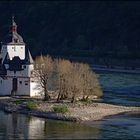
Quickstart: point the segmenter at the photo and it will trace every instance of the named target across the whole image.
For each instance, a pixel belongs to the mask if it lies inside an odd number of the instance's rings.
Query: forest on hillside
[[[120,59],[140,59],[140,2],[138,1],[133,2],[133,1],[81,1],[17,1],[0,1],[0,41],[2,41],[9,32],[9,28],[11,23],[11,18],[13,14],[15,16],[15,20],[18,26],[18,31],[23,37],[25,42],[31,51],[31,52],[34,57],[43,54],[49,54],[54,56],[87,57],[94,57],[98,58],[100,57]]]

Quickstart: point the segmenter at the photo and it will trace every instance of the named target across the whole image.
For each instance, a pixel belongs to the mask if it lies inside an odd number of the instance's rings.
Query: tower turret
[[[14,17],[12,17],[12,23],[10,31],[10,35],[9,33],[8,35],[5,39],[2,45],[2,62],[3,62],[5,58],[7,53],[8,53],[9,57],[10,61],[11,60],[15,57],[19,57],[22,60],[26,59],[25,58],[25,44],[22,37],[17,33],[17,25],[14,19]]]
[[[12,21],[11,32],[11,36],[12,34],[11,39],[11,43],[18,44],[23,44],[24,43],[23,39],[17,32],[17,25],[14,20],[14,17],[12,17]]]

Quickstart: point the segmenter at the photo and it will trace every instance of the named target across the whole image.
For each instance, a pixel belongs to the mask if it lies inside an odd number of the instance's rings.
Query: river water
[[[13,114],[8,114],[0,111],[0,139],[37,139],[69,139],[111,139],[113,138],[118,139],[140,139],[140,113],[127,113],[110,117],[105,118],[104,120],[93,122],[89,124],[82,124],[67,122],[48,120],[35,117],[27,116],[19,114],[11,113]],[[108,103],[128,105],[135,106],[140,106],[140,75],[121,74],[117,73],[100,73],[99,76],[104,93],[104,102],[108,102]]]
[[[125,105],[130,106],[140,106],[140,74],[133,74],[115,73],[99,73],[98,76],[99,79],[104,92],[104,98],[103,96],[104,102],[115,104]]]

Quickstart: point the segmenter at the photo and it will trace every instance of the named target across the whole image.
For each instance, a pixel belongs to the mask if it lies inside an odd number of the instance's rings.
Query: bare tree
[[[81,79],[81,77],[79,69],[79,65],[81,64],[77,63],[71,63],[71,68],[69,70],[69,75],[67,75],[67,79],[66,84],[67,89],[68,97],[71,98],[71,102],[74,102],[76,98],[76,97],[80,96],[81,91],[80,93]]]
[[[35,62],[35,75],[38,79],[40,82],[41,87],[44,89],[44,99],[47,100],[49,99],[48,90],[50,84],[52,88],[53,86],[53,90],[56,90],[58,94],[57,99],[57,101],[68,98],[71,99],[71,102],[74,102],[77,98],[82,97],[84,98],[82,99],[88,99],[91,95],[95,95],[100,96],[102,92],[97,78],[96,75],[89,66],[89,65],[81,63],[71,63],[70,61],[62,59],[56,59],[52,60],[52,58],[48,56],[40,56],[42,57],[38,57]]]
[[[60,99],[64,99],[68,97],[68,88],[67,83],[69,75],[70,77],[71,67],[71,62],[67,60],[61,59],[57,60],[56,59],[57,69],[58,84],[58,89],[59,89],[57,101],[62,100]]]
[[[86,72],[83,78],[84,83],[83,86],[83,97],[84,99],[88,99],[90,95],[91,96],[94,95],[98,96],[98,97],[102,95],[102,91],[97,78],[95,73],[89,70],[89,71]]]
[[[102,91],[101,89],[97,78],[96,75],[89,66],[89,65],[81,63],[72,63],[72,67],[70,75],[68,78],[68,82],[67,82],[69,89],[69,95],[71,95],[71,102],[74,102],[77,97],[83,96],[84,99],[88,99],[90,96],[95,95],[100,96],[102,95]]]
[[[36,78],[37,78],[40,83],[40,84],[44,91],[44,100],[49,100],[48,89],[48,81],[51,76],[52,76],[53,66],[53,61],[51,57],[49,56],[39,56],[41,57],[37,57],[35,61],[35,69],[34,74]]]

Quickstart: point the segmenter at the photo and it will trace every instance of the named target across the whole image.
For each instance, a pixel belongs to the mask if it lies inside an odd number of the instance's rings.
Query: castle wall
[[[42,90],[42,89],[39,83],[36,81],[31,80],[28,76],[28,78],[23,78],[17,77],[17,90],[15,94],[17,96],[41,96]],[[6,79],[2,79],[0,76],[0,96],[4,96],[9,95],[10,97],[11,93],[11,92],[13,88],[12,85],[13,87],[13,80],[14,76],[13,78],[11,77],[7,77]]]
[[[4,80],[4,79],[0,77],[0,96],[11,95],[12,85],[12,79],[10,78],[8,78]]]
[[[14,71],[11,71],[7,70],[7,76],[11,76],[22,77],[31,77],[31,71],[35,70],[34,69],[33,64],[29,65],[24,65],[21,67],[25,70],[20,71],[16,71],[14,74]]]
[[[18,95],[30,96],[30,79],[28,78],[18,78],[17,82],[18,81],[17,83],[18,87],[16,94],[16,95],[20,96]]]
[[[17,93],[16,91],[15,95],[19,95],[17,96],[22,95],[30,96],[30,87],[29,78],[17,78]],[[13,88],[12,85],[13,87],[13,78],[9,77],[10,78],[4,79],[0,78],[0,96],[11,95],[11,92]]]
[[[32,72],[34,69],[33,61],[29,50],[27,55],[26,57],[25,50],[25,45],[22,38],[17,32],[17,26],[13,19],[12,22],[12,32],[11,41],[4,45],[2,45],[2,51],[1,49],[2,59],[2,65],[3,63],[5,67],[4,70],[6,74],[4,77],[6,79],[2,79],[0,76],[0,96],[5,95],[11,95],[12,92],[14,96],[15,95],[20,96],[20,95],[33,96],[37,96],[41,95],[39,94],[41,90],[39,87],[39,83],[33,80],[32,77]],[[16,56],[20,57],[17,59],[12,59]],[[25,60],[20,62],[20,60]],[[17,62],[17,66],[16,68],[16,64]],[[9,67],[10,65],[10,69],[9,71]],[[8,56],[7,54],[8,52]],[[9,60],[10,58],[10,62]],[[21,67],[22,65],[22,69]],[[11,70],[13,71],[10,71]]]
[[[24,70],[19,74],[21,74],[25,76],[25,75],[29,77],[31,77],[32,73],[31,75],[31,71],[35,70],[34,69],[34,65],[32,64],[28,65],[23,66]]]

